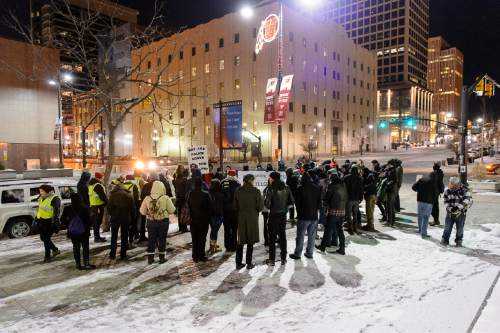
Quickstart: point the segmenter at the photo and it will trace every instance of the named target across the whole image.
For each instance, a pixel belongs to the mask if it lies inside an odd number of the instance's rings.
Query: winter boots
[[[150,265],[154,263],[154,254],[149,254],[147,255],[148,263],[149,265],[150,263]]]
[[[218,252],[221,252],[222,248],[218,245],[216,240],[210,240],[210,247],[208,253],[210,255],[212,255]]]
[[[160,264],[162,264],[166,262],[165,255],[164,253],[160,253],[159,256],[159,260]]]
[[[83,269],[86,270],[91,270],[96,268],[96,265],[94,265],[90,264],[88,259],[86,260],[84,260],[84,264]]]

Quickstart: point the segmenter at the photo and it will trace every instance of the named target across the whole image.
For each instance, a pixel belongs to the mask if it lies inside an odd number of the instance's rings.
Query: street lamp
[[[371,130],[375,127],[371,124],[368,126],[370,130]]]
[[[479,118],[475,121],[478,123],[482,123],[483,122],[483,118]]]
[[[243,18],[245,19],[249,19],[254,16],[254,11],[250,6],[246,5],[240,9],[240,13]]]

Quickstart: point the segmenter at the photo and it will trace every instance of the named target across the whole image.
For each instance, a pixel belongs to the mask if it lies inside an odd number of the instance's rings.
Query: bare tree
[[[159,60],[158,55],[165,49],[174,56],[185,46],[176,39],[174,34],[170,34],[163,30],[164,24],[160,6],[156,3],[153,17],[148,25],[139,29],[133,25],[123,22],[123,8],[113,3],[102,4],[93,0],[87,0],[89,8],[76,14],[69,0],[51,0],[52,14],[67,22],[68,26],[64,33],[52,31],[50,40],[44,41],[43,46],[57,48],[83,66],[85,93],[92,99],[96,100],[100,108],[94,111],[94,115],[102,115],[107,130],[108,152],[105,173],[105,182],[108,184],[115,160],[115,147],[116,131],[125,120],[139,106],[147,105],[153,121],[172,121],[165,113],[175,108],[183,97],[188,97],[192,94],[182,94],[179,85],[190,85],[189,80],[184,80],[182,72],[167,73],[171,61]],[[11,26],[26,39],[27,43],[37,44],[30,29],[26,29],[15,15],[10,15]]]
[[[308,154],[308,159],[311,160],[313,159],[313,153],[318,149],[318,145],[317,141],[313,140],[308,140],[308,142],[306,143],[301,143],[300,145],[304,152]]]

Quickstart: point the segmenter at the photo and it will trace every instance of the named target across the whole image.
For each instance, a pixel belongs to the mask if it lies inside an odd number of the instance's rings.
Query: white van
[[[39,187],[44,184],[53,186],[57,195],[61,198],[61,208],[60,213],[62,214],[65,208],[70,205],[70,195],[77,192],[77,181],[71,178],[59,179],[21,180],[10,180],[0,181],[0,232],[7,234],[11,238],[18,238],[25,237],[31,234],[32,230],[32,223],[37,213],[39,193]]]

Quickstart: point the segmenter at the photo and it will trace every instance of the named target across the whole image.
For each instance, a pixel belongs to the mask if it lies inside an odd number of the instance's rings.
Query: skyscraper
[[[429,38],[428,65],[428,78],[429,89],[434,92],[433,99],[433,111],[431,118],[441,123],[431,127],[431,139],[438,138],[444,138],[452,133],[444,124],[449,123],[453,125],[457,125],[460,118],[461,106],[461,90],[463,83],[463,64],[464,58],[462,52],[458,49],[449,45],[441,36]]]
[[[385,124],[379,130],[386,133],[379,136],[380,141],[379,145],[395,144],[403,142],[417,142],[421,143],[429,140],[430,130],[429,118],[432,105],[431,92],[427,90],[427,42],[429,31],[429,0],[336,0],[331,2],[325,13],[327,20],[333,20],[344,27],[348,36],[356,43],[376,53],[378,67],[377,72],[379,92],[378,101],[378,113],[380,123]]]

